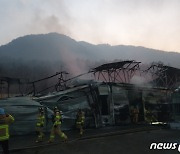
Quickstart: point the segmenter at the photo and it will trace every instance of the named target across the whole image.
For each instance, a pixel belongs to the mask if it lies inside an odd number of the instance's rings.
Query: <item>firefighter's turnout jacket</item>
[[[81,136],[83,133],[83,129],[85,118],[85,113],[84,112],[80,110],[81,111],[78,111],[77,115],[76,126],[79,130],[80,128],[80,132],[79,132]]]
[[[0,141],[8,140],[10,135],[9,134],[9,123],[10,125],[13,121],[14,123],[14,117],[8,114],[1,116],[0,119]]]
[[[38,137],[36,141],[37,142],[38,142],[42,141],[44,136],[43,129],[45,122],[45,117],[43,112],[41,112],[38,114],[36,126],[36,131],[38,135]]]
[[[44,127],[45,122],[45,118],[44,114],[39,114],[37,120],[36,126],[39,127]]]
[[[65,133],[62,132],[60,127],[61,125],[62,120],[62,116],[60,112],[61,111],[55,111],[53,120],[53,124],[50,135],[50,139],[49,142],[53,142],[55,138],[55,134],[58,134],[65,142],[67,139],[67,135],[66,137]]]

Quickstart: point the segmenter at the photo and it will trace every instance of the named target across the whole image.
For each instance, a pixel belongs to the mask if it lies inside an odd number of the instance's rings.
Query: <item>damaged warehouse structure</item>
[[[77,110],[80,108],[84,110],[86,114],[86,127],[101,127],[109,125],[115,125],[128,124],[132,122],[131,111],[134,108],[138,108],[139,112],[139,122],[148,122],[146,123],[159,122],[165,123],[172,120],[172,110],[173,112],[172,98],[173,88],[162,86],[153,87],[148,84],[142,85],[134,84],[130,83],[131,79],[140,72],[139,62],[131,61],[121,61],[102,65],[98,67],[91,69],[89,73],[93,73],[96,79],[101,81],[96,81],[92,80],[82,84],[78,84],[71,88],[44,96],[33,98],[37,101],[43,105],[51,108],[54,106],[58,106],[62,111],[64,115],[64,128],[69,129],[74,127],[76,116]],[[163,76],[153,75],[154,81]],[[173,82],[175,86],[178,83]],[[148,69],[143,72],[147,73]],[[176,80],[176,82],[180,79]]]
[[[32,82],[31,82],[33,89],[31,92],[33,94],[32,101],[35,101],[44,106],[52,110],[55,105],[63,112],[63,120],[62,129],[73,129],[75,126],[76,117],[78,109],[82,109],[85,113],[86,117],[85,124],[86,128],[95,127],[95,128],[108,126],[111,125],[124,125],[132,123],[132,119],[131,110],[136,107],[139,111],[139,116],[138,121],[142,123],[152,123],[157,122],[166,123],[173,120],[180,120],[180,90],[178,89],[180,81],[180,70],[176,68],[171,67],[160,64],[154,64],[142,71],[140,68],[140,62],[132,60],[123,61],[110,63],[101,65],[90,70],[88,74],[94,75],[94,80],[79,80],[82,81],[72,85],[68,85],[68,82],[77,78],[75,77],[66,80],[63,78],[63,74],[69,74],[64,71],[49,77],[45,78],[45,80],[60,74],[59,82],[52,87],[57,91],[44,95],[37,92],[37,87],[35,84],[44,80],[42,79]],[[144,82],[145,76],[151,76],[151,80]],[[37,111],[33,111],[34,114],[37,114]],[[48,86],[45,90],[49,90]],[[47,113],[50,113],[49,109]],[[47,126],[47,132],[49,127]],[[76,77],[82,76],[80,75]]]
[[[53,108],[53,106],[58,106],[63,113],[64,117],[65,124],[62,125],[68,129],[74,127],[77,112],[79,108],[84,109],[86,116],[86,127],[101,127],[109,125],[115,125],[126,124],[131,123],[130,109],[137,106],[140,112],[139,115],[139,121],[145,121],[145,109],[156,109],[154,112],[160,112],[160,108],[158,111],[158,107],[168,104],[167,99],[166,90],[164,89],[157,89],[155,88],[151,89],[143,87],[137,87],[130,84],[93,83],[89,85],[84,85],[60,92],[53,95],[43,97],[35,98],[35,100],[40,102],[41,104],[50,108]],[[162,121],[167,122],[169,117],[163,117],[163,113],[157,113],[156,120],[160,119]],[[167,112],[169,115],[169,109]],[[155,105],[157,108],[154,108]]]

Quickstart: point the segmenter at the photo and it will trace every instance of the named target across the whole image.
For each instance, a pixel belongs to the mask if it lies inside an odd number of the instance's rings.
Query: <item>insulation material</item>
[[[43,107],[39,103],[32,100],[28,97],[15,97],[13,98],[1,99],[0,102],[0,107],[5,109],[6,114],[10,114],[15,118],[15,122],[10,126],[10,134],[13,135],[19,135],[30,134],[35,132],[35,128],[37,120],[38,110],[39,107]],[[52,111],[48,109],[47,108],[46,115],[46,120],[50,118],[52,114]],[[46,122],[46,130],[49,130],[48,122]]]

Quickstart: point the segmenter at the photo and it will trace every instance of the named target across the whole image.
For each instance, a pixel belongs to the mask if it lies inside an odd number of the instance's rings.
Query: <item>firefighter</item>
[[[5,114],[5,112],[3,108],[0,108],[0,143],[3,149],[4,154],[9,154],[9,135],[10,137],[9,132],[9,123],[10,125],[13,121],[14,123],[14,117],[9,114]]]
[[[145,108],[145,121],[150,124],[152,124],[152,122],[157,122],[158,121],[154,114],[152,112],[148,107],[146,110]]]
[[[134,123],[138,123],[139,111],[140,110],[136,107],[135,107],[131,110],[132,122]]]
[[[135,107],[134,110],[134,123],[138,123],[139,119],[138,121],[139,117],[139,111],[138,107]]]
[[[41,106],[38,110],[39,113],[38,114],[36,126],[36,131],[38,135],[38,138],[36,139],[36,143],[41,142],[43,141],[44,133],[43,132],[43,128],[45,123],[45,119],[44,110]]]
[[[62,115],[58,108],[56,107],[54,107],[54,113],[53,124],[50,135],[50,138],[48,142],[50,143],[54,142],[55,136],[55,134],[58,134],[64,141],[68,141],[66,140],[68,139],[66,135],[62,132],[60,126],[61,128],[62,119]]]
[[[80,132],[79,133],[81,137],[83,134],[83,130],[85,118],[85,114],[80,108],[77,113],[76,126],[76,128],[78,128]]]

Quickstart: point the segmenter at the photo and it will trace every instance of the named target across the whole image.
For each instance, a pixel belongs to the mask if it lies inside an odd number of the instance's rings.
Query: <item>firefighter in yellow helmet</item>
[[[85,130],[83,130],[85,118],[85,114],[80,108],[77,113],[76,126],[76,128],[78,128],[80,132],[79,133],[81,137],[83,135],[83,131]]]
[[[44,133],[43,132],[43,128],[45,123],[45,119],[44,110],[41,106],[39,109],[39,111],[37,119],[36,127],[36,131],[38,135],[38,138],[36,139],[36,143],[41,142],[43,141]]]
[[[9,123],[10,125],[13,121],[14,123],[14,117],[9,114],[5,114],[5,112],[3,108],[0,108],[0,143],[3,149],[4,154],[9,154],[9,135],[10,137],[9,132]]]
[[[50,138],[48,142],[50,142],[48,143],[54,142],[55,136],[55,134],[57,134],[65,141],[67,141],[68,138],[67,137],[65,134],[65,133],[62,132],[60,126],[61,128],[62,116],[58,108],[56,106],[54,109],[54,113],[53,124],[50,135]]]

